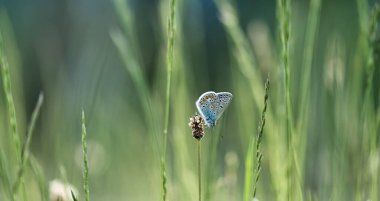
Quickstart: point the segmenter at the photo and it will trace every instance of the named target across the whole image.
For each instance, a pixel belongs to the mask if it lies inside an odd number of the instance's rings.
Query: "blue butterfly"
[[[212,91],[210,91],[202,94],[196,102],[196,105],[199,112],[204,120],[206,125],[209,127],[214,127],[216,123],[216,122],[220,117],[227,107],[232,99],[232,94],[228,92],[222,92],[216,93]]]

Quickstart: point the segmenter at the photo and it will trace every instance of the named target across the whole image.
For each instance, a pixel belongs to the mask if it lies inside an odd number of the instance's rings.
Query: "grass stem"
[[[292,118],[292,112],[290,92],[290,76],[289,61],[289,57],[290,31],[290,0],[278,0],[279,12],[278,16],[280,23],[280,30],[282,49],[282,59],[285,75],[284,83],[285,97],[285,103],[287,131],[287,140],[288,162],[288,186],[287,188],[288,200],[292,200],[292,194],[291,194],[293,175],[293,169],[292,144],[292,125],[293,127]]]
[[[363,111],[367,111],[365,117],[369,118],[369,113],[376,110],[375,109],[373,102],[371,99],[374,95],[373,81],[375,73],[375,59],[377,55],[375,54],[376,38],[377,29],[380,18],[380,5],[378,1],[374,7],[371,15],[368,33],[369,53],[367,63],[367,85],[365,90],[365,94],[364,105]],[[369,155],[375,158],[377,153],[379,149],[378,144],[377,126],[375,114],[372,115],[373,120],[370,119],[364,119],[365,122],[372,122],[370,133],[370,151]],[[376,170],[369,174],[371,178],[371,200],[378,200],[378,170]]]
[[[168,36],[167,43],[167,71],[166,94],[165,106],[164,123],[164,128],[163,133],[164,141],[163,152],[161,161],[162,165],[162,201],[166,201],[167,195],[167,189],[166,185],[167,181],[166,174],[166,159],[167,151],[168,129],[169,124],[170,102],[171,80],[172,69],[173,65],[174,51],[174,44],[175,26],[174,28],[175,20],[175,12],[176,0],[170,0],[170,14],[168,19],[167,32]]]
[[[29,126],[28,125],[27,137],[22,147],[21,156],[21,166],[20,166],[17,174],[17,178],[13,186],[13,193],[17,193],[19,189],[19,187],[23,180],[24,170],[29,158],[29,148],[33,133],[37,119],[38,119],[41,107],[42,106],[44,97],[42,92],[41,92],[38,99],[36,106],[32,114],[31,120]]]
[[[199,190],[198,188],[199,196],[199,201],[201,201],[202,193],[202,184],[201,186],[202,181],[201,164],[201,140],[197,140],[198,154],[198,186]]]
[[[87,150],[86,135],[87,135],[85,123],[85,114],[82,108],[82,140],[83,158],[83,162],[84,166],[83,173],[84,184],[85,200],[87,201],[91,200],[89,198],[89,189],[88,172],[88,165]]]

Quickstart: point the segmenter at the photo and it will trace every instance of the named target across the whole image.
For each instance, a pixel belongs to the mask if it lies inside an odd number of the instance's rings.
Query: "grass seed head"
[[[204,121],[202,117],[199,115],[197,114],[191,117],[190,118],[189,126],[192,130],[192,134],[195,139],[200,140],[204,135],[205,134],[204,129]]]

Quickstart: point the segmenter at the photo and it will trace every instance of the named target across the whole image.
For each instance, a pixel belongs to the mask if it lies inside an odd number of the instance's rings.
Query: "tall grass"
[[[365,168],[369,168],[373,162],[373,158],[378,158],[378,148],[376,124],[376,110],[374,100],[373,84],[375,69],[375,49],[377,45],[375,41],[377,36],[377,26],[380,15],[379,3],[377,1],[371,13],[369,7],[368,2],[358,0],[357,4],[359,16],[360,33],[359,44],[359,51],[361,51],[362,60],[359,60],[364,67],[360,69],[363,73],[363,78],[358,78],[358,81],[364,80],[365,85],[363,87],[365,88],[361,108],[361,116],[362,132],[366,134],[361,137],[361,153],[364,160],[361,167]],[[368,173],[359,174],[357,184],[357,199],[364,199],[369,192],[371,199],[375,200],[378,198],[377,191],[378,181],[378,167],[375,169]],[[371,185],[369,191],[367,185],[368,181]]]
[[[194,93],[190,93],[195,89],[194,79],[191,75],[191,68],[193,65],[187,56],[185,47],[186,41],[185,35],[187,28],[182,17],[184,14],[183,12],[187,7],[190,2],[184,1],[176,1],[175,22],[174,26],[175,30],[175,41],[173,49],[174,56],[172,73],[171,98],[171,111],[169,123],[170,130],[170,134],[168,138],[168,148],[167,169],[170,176],[168,187],[168,200],[177,200],[190,201],[199,199],[199,195],[195,189],[198,189],[197,156],[197,147],[196,143],[189,143],[192,139],[188,132],[188,125],[184,123],[193,115],[196,110]],[[169,5],[171,0],[160,1],[161,25],[161,41],[165,42],[160,49],[162,53],[159,58],[162,58],[162,67],[167,66],[167,49],[168,31],[167,23],[171,13]],[[203,200],[206,200],[207,178],[207,171],[203,171],[206,173],[202,175],[202,188]],[[205,161],[209,153],[208,140],[204,139],[202,143],[203,153],[202,160]],[[163,71],[157,74],[157,80],[165,81],[165,76],[167,72],[165,68],[159,68]],[[163,91],[159,90],[162,95],[165,95],[165,82],[161,83]]]
[[[85,120],[85,114],[83,109],[82,111],[82,117],[81,121],[82,131],[82,140],[83,158],[83,180],[84,184],[83,185],[85,196],[85,200],[88,201],[90,200],[89,188],[89,184],[88,167],[88,162],[87,143],[87,134]]]
[[[20,136],[18,132],[18,129],[16,115],[15,104],[13,99],[11,82],[10,79],[9,67],[7,59],[5,55],[5,50],[3,38],[2,33],[0,33],[0,56],[1,74],[3,82],[3,87],[5,94],[8,112],[9,125],[10,125],[11,130],[11,134],[13,141],[14,150],[16,154],[16,159],[18,164],[19,162],[20,165],[21,157]]]
[[[9,90],[10,90],[8,85],[10,84],[9,81],[9,74],[8,65],[6,62],[4,53],[3,40],[2,33],[0,33],[0,62],[1,74],[3,82],[4,88],[3,87],[5,94],[6,92],[6,97],[7,105],[9,105],[9,100],[8,96],[11,96],[10,98],[12,99],[12,95],[11,95]],[[3,185],[4,187],[8,189],[6,190],[8,194],[10,200],[14,200],[9,176],[8,173],[6,165],[7,163],[5,156],[4,150],[0,148],[0,172]],[[8,111],[8,115],[12,114]],[[16,135],[16,132],[13,134]],[[10,101],[13,102],[13,101],[14,100]],[[17,129],[18,128],[13,127]]]
[[[365,114],[364,124],[369,123],[369,129],[367,130],[370,136],[369,137],[370,148],[369,153],[369,166],[374,158],[379,158],[378,132],[376,124],[376,109],[374,106],[375,103],[373,102],[374,90],[373,83],[375,71],[375,59],[378,55],[375,54],[375,48],[377,44],[376,39],[378,23],[380,19],[380,6],[378,1],[376,3],[369,18],[368,34],[368,38],[369,48],[368,52],[366,70],[366,74],[367,78],[365,92],[363,107],[363,111],[366,111]],[[378,200],[378,173],[379,167],[372,171],[369,175],[371,184],[370,197],[374,200]]]
[[[269,95],[268,96],[269,86],[269,78],[267,78],[267,80],[265,84],[265,90],[264,103],[264,107],[262,111],[261,117],[258,128],[258,132],[256,140],[256,165],[257,167],[255,173],[255,178],[253,192],[253,198],[255,198],[256,197],[258,180],[259,180],[261,169],[261,165],[263,154],[262,155],[261,144],[262,139],[265,123],[265,115],[267,108],[267,103]]]
[[[17,163],[17,168],[21,167],[21,156],[20,137],[18,133],[15,105],[13,98],[12,91],[8,62],[5,54],[5,50],[3,38],[2,33],[0,33],[0,61],[1,75],[3,82],[3,87],[6,99],[7,108],[8,112],[8,116],[9,124],[11,129],[10,133],[12,137],[13,143],[13,151],[14,151]],[[9,163],[6,163],[5,157],[2,152],[1,155],[0,161],[2,168],[2,173],[5,178],[4,181],[4,185],[6,185],[8,189],[8,192],[10,192],[9,199],[14,200],[16,196],[15,189],[12,189],[11,178],[8,174],[10,174],[6,167]]]
[[[175,26],[174,28],[175,22],[176,0],[171,0],[169,5],[170,9],[170,13],[168,18],[167,29],[168,38],[167,39],[167,73],[166,87],[165,110],[164,119],[163,142],[163,152],[161,160],[162,166],[162,201],[166,201],[167,197],[167,185],[166,168],[167,146],[168,135],[169,119],[170,107],[170,103],[171,95],[170,97],[171,87],[171,80],[173,64],[174,54],[174,44],[175,30]]]
[[[200,53],[205,60],[212,60],[214,55],[202,49],[209,41],[191,41],[187,32],[189,24],[209,25],[209,10],[193,12],[198,8],[209,9],[203,2],[165,0],[160,2],[164,9],[157,11],[162,19],[150,19],[156,33],[146,34],[159,42],[154,65],[158,66],[156,71],[145,72],[145,36],[135,30],[144,26],[139,7],[129,1],[114,0],[114,8],[121,28],[111,27],[110,36],[135,90],[129,91],[127,96],[119,96],[128,107],[141,106],[141,110],[130,110],[125,119],[114,120],[110,126],[92,134],[98,143],[109,142],[113,146],[104,146],[105,163],[110,164],[89,180],[85,114],[82,110],[82,151],[83,172],[71,160],[73,151],[59,152],[53,160],[40,154],[33,155],[29,147],[41,153],[39,146],[30,146],[34,130],[39,131],[36,143],[44,143],[49,150],[54,134],[35,128],[42,102],[40,98],[33,112],[24,144],[16,116],[15,105],[14,90],[11,85],[10,71],[4,51],[4,41],[0,39],[1,78],[5,93],[4,104],[8,112],[0,123],[1,130],[6,124],[10,125],[10,135],[1,135],[0,160],[0,200],[33,200],[38,189],[42,200],[48,200],[48,191],[45,179],[54,177],[59,172],[51,161],[62,161],[73,178],[83,173],[84,200],[89,200],[89,185],[91,185],[91,200],[114,200],[121,199],[144,200],[154,197],[161,200],[190,200],[225,201],[238,200],[251,201],[252,197],[262,200],[379,200],[379,144],[380,110],[374,90],[379,90],[377,74],[377,37],[380,9],[378,4],[371,10],[367,0],[357,0],[353,9],[358,9],[352,25],[342,24],[356,34],[335,32],[335,27],[324,40],[326,18],[323,14],[329,13],[329,5],[341,4],[318,0],[310,0],[308,13],[299,11],[304,5],[292,0],[277,0],[277,8],[280,40],[278,46],[266,47],[269,43],[257,48],[254,40],[260,39],[260,32],[250,28],[263,22],[247,22],[244,8],[235,6],[233,0],[215,0],[220,21],[225,33],[231,67],[226,67],[225,58],[216,58],[221,64],[216,71],[193,67],[205,61],[196,61]],[[234,100],[224,117],[224,122],[208,132],[205,138],[201,157],[201,144],[188,143],[191,138],[185,131],[187,118],[195,112],[194,100],[204,90],[228,90],[234,94]],[[130,146],[119,148],[119,135],[128,136],[128,140],[143,139],[136,146],[154,150],[152,156],[139,150],[133,153]],[[234,168],[222,159],[231,152],[237,155]],[[271,99],[267,100],[268,92],[263,79],[269,72],[271,79]],[[112,117],[93,112],[101,128],[108,126],[100,125]],[[122,86],[113,92],[105,85],[106,92],[112,94],[111,99],[118,99],[119,90],[130,89]],[[276,53],[262,57],[264,47],[280,53],[279,59]],[[157,166],[150,166],[145,169],[138,166],[152,160],[157,160]],[[106,102],[104,111],[126,106],[111,105]],[[76,141],[68,137],[67,145],[71,148],[78,145]],[[125,157],[122,162],[114,155],[121,152]],[[51,109],[61,107],[53,102],[48,102]],[[145,188],[148,181],[154,181],[151,189]],[[131,197],[121,184],[125,184],[127,190],[136,193]],[[76,97],[64,90],[68,97],[76,101]],[[55,128],[46,122],[41,122],[41,126]],[[10,156],[14,155],[19,158],[16,165]],[[272,43],[272,32],[268,31],[266,35]],[[260,122],[258,132],[252,122]],[[62,83],[69,80],[63,72]],[[114,164],[124,164],[128,169],[118,167]],[[195,57],[188,48],[197,50]],[[66,126],[69,121],[56,121]],[[206,164],[202,175],[202,159]],[[268,65],[263,65],[265,59],[272,62]],[[350,44],[351,40],[357,42],[356,47]],[[148,75],[153,77],[153,82],[149,83]],[[151,144],[146,143],[145,136],[151,140]],[[94,161],[100,160],[102,156],[95,156]],[[194,22],[192,17],[204,22]],[[357,19],[360,27],[354,27]],[[113,70],[104,71],[107,76]],[[71,107],[67,100],[63,99],[64,103]],[[63,117],[71,120],[71,114]],[[296,27],[305,28],[305,33]],[[195,12],[203,15],[193,16]],[[202,32],[197,30],[190,33]]]
[[[284,84],[286,112],[287,142],[287,149],[288,159],[287,164],[288,184],[287,188],[288,200],[294,200],[295,198],[293,193],[295,190],[294,168],[295,156],[294,158],[293,137],[293,125],[292,104],[290,84],[291,77],[290,76],[290,67],[289,58],[291,34],[290,29],[291,10],[290,1],[284,0],[278,0],[278,19],[280,26],[280,33],[281,43],[282,51],[281,49],[282,61],[282,65],[284,69]]]
[[[27,131],[26,138],[22,146],[20,146],[21,139],[18,133],[18,129],[16,116],[15,103],[13,98],[12,91],[9,66],[7,59],[5,55],[5,50],[3,38],[2,33],[0,33],[0,47],[1,73],[8,111],[8,116],[9,124],[11,128],[11,132],[15,154],[17,165],[10,168],[18,170],[17,171],[13,182],[12,171],[13,170],[9,170],[7,166],[10,166],[11,162],[6,159],[4,155],[4,150],[0,148],[1,153],[0,162],[0,172],[2,180],[4,185],[8,190],[9,195],[8,199],[13,200],[19,199],[28,200],[29,196],[27,192],[26,183],[24,177],[24,175],[30,161],[30,157],[32,154],[29,148],[36,123],[38,119],[40,111],[43,101],[43,97],[42,93],[40,94],[36,105],[33,111],[32,115]],[[47,194],[41,194],[41,200],[45,200]],[[34,166],[38,165],[38,162],[33,162]],[[22,185],[21,192],[20,191],[20,185]],[[46,182],[41,180],[41,183]]]
[[[198,200],[201,201],[202,199],[202,173],[201,166],[202,168],[201,163],[201,140],[197,140],[197,144],[198,158]]]

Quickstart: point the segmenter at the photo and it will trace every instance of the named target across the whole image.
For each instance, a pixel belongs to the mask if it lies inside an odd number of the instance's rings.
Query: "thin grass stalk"
[[[202,195],[202,181],[201,164],[201,140],[197,140],[198,154],[198,185],[199,201],[201,201]]]
[[[362,148],[361,152],[362,158],[366,161],[361,161],[361,166],[370,162],[372,156],[376,156],[378,143],[377,142],[376,120],[375,119],[373,98],[373,82],[375,69],[374,60],[376,56],[374,52],[375,46],[375,41],[377,29],[377,24],[380,17],[380,13],[379,2],[376,3],[370,16],[368,13],[368,2],[363,0],[357,0],[359,18],[360,32],[359,43],[362,57],[365,64],[365,68],[358,68],[365,70],[366,81],[364,99],[362,103],[361,114],[362,132],[369,135],[362,135]],[[369,182],[371,186],[370,193],[372,199],[377,200],[377,173],[374,174],[365,172],[361,172],[358,174],[357,185],[357,199],[363,199],[365,194],[367,194],[367,187],[366,183]],[[367,168],[366,164],[361,168]],[[361,77],[359,81],[361,82]]]
[[[380,20],[380,7],[379,2],[377,2],[372,12],[370,19],[369,29],[368,33],[369,51],[367,63],[366,68],[367,66],[367,82],[365,92],[364,107],[367,111],[374,111],[375,109],[373,106],[373,102],[371,101],[371,97],[373,97],[373,81],[375,70],[375,58],[376,56],[374,51],[376,44],[376,34],[378,25],[377,25]],[[376,132],[373,132],[375,133],[371,134],[376,136]],[[376,144],[376,141],[370,141],[372,142]]]
[[[16,116],[15,104],[13,99],[11,82],[9,68],[5,53],[5,50],[3,38],[1,32],[0,35],[0,65],[2,78],[3,82],[3,86],[6,98],[6,101],[8,109],[8,113],[9,123],[11,128],[11,132],[13,143],[15,148],[16,156],[17,163],[20,164],[21,159],[20,148],[20,137],[18,131],[17,121]]]
[[[196,161],[188,160],[192,155],[194,151],[188,141],[188,135],[170,135],[170,133],[180,133],[184,132],[184,126],[183,119],[188,117],[193,111],[193,107],[189,108],[184,106],[194,105],[193,97],[190,93],[193,79],[190,70],[191,72],[190,64],[185,56],[186,52],[184,49],[185,44],[183,31],[188,31],[182,22],[181,18],[187,8],[189,2],[183,1],[177,1],[176,6],[175,35],[174,53],[175,52],[173,64],[171,85],[171,93],[175,92],[175,101],[171,102],[171,111],[176,111],[170,114],[170,126],[169,135],[170,149],[175,150],[168,158],[173,162],[171,165],[171,169],[175,170],[172,175],[175,179],[177,184],[175,189],[182,189],[179,191],[174,191],[177,198],[182,198],[182,201],[186,201],[190,199],[197,200],[198,198],[197,188],[192,184],[197,183],[198,176],[197,175],[193,178],[188,178],[189,167],[194,166],[196,169]],[[163,26],[162,30],[164,30],[162,40],[166,42],[167,34],[166,27],[168,8],[168,0],[160,2],[160,10],[161,16],[160,21]],[[162,80],[162,73],[157,73],[155,80],[159,82]],[[163,49],[164,55],[166,54],[166,45],[160,49]],[[169,200],[176,199],[176,198],[168,198]],[[204,173],[202,171],[202,177],[204,177]],[[206,186],[203,183],[202,186]]]
[[[85,114],[83,108],[82,111],[82,140],[83,158],[83,174],[84,186],[85,200],[88,201],[90,200],[89,189],[89,185],[88,168],[88,160],[87,155],[88,157],[87,150],[87,144],[86,139],[87,135],[85,121]]]
[[[362,91],[364,86],[362,85],[366,82],[363,81],[364,75],[363,77],[363,72],[366,68],[364,67],[366,64],[369,52],[368,33],[368,24],[369,20],[368,18],[369,14],[368,13],[369,9],[367,0],[356,0],[357,11],[358,15],[358,37],[356,42],[355,53],[352,62],[351,60],[352,66],[352,71],[348,74],[350,81],[348,84],[352,100],[352,104],[356,106],[360,104],[363,96]],[[359,113],[361,108],[357,108]]]
[[[375,58],[376,56],[374,52],[375,47],[376,43],[376,33],[378,25],[380,18],[380,3],[377,2],[372,12],[370,20],[368,37],[369,45],[369,52],[367,64],[367,83],[365,91],[364,108],[362,109],[367,111],[365,117],[369,118],[368,113],[375,110],[373,102],[371,98],[374,94],[373,87],[373,82],[375,71]],[[370,137],[370,160],[377,157],[379,148],[378,149],[377,136],[376,114],[373,114],[373,120],[371,121],[363,120],[366,122],[371,122]],[[378,170],[374,170],[372,174],[368,175],[371,179],[371,200],[378,200]]]
[[[374,58],[375,60],[375,55],[374,51],[376,43],[375,40],[376,38],[377,24],[380,19],[380,7],[378,2],[375,6],[369,19],[368,32],[366,35],[367,36],[368,48],[368,52],[366,64],[366,76],[367,76],[365,92],[363,106],[363,117],[364,117],[368,118],[368,114],[374,110],[373,102],[371,98],[373,95],[373,81],[375,69]],[[368,119],[364,119],[364,122],[368,122]]]
[[[162,201],[166,201],[167,195],[167,188],[166,165],[167,147],[168,133],[169,119],[170,107],[171,77],[173,64],[174,54],[174,46],[175,26],[174,28],[175,20],[175,14],[176,0],[171,0],[169,5],[170,9],[170,14],[168,19],[167,32],[168,36],[167,43],[167,74],[166,93],[164,121],[163,139],[164,141],[163,152],[161,160],[162,166]]]
[[[40,110],[43,103],[43,93],[41,92],[38,99],[36,106],[32,114],[31,120],[28,128],[26,141],[24,143],[22,147],[21,156],[21,165],[18,171],[16,180],[13,186],[13,192],[18,192],[20,183],[24,182],[23,181],[23,177],[25,168],[29,158],[29,148],[33,133],[35,126],[36,123],[39,116]]]
[[[288,200],[293,200],[292,194],[292,190],[294,190],[293,185],[293,166],[292,147],[293,149],[292,128],[293,124],[292,119],[292,112],[290,92],[290,83],[289,85],[290,79],[289,55],[290,33],[290,4],[289,0],[278,0],[279,10],[278,20],[280,21],[280,32],[282,48],[282,59],[285,75],[284,83],[285,97],[285,103],[287,131],[287,140],[288,160],[287,164],[288,168],[288,186],[287,188]]]
[[[193,137],[197,140],[197,149],[198,153],[197,157],[198,161],[197,165],[198,169],[198,197],[199,201],[201,201],[202,197],[202,177],[201,166],[202,168],[201,161],[201,140],[205,134],[204,127],[204,122],[201,116],[197,114],[190,118],[189,127],[191,128]]]
[[[257,166],[255,174],[255,181],[253,189],[253,198],[257,197],[256,196],[258,180],[259,180],[261,169],[261,163],[263,155],[262,154],[261,149],[261,145],[262,139],[265,123],[265,116],[267,109],[268,100],[269,94],[268,95],[269,90],[269,86],[270,82],[268,77],[265,84],[264,107],[262,111],[260,123],[259,124],[257,137],[256,142],[256,160]]]
[[[353,71],[351,80],[352,86],[350,93],[354,95],[352,96],[355,101],[354,104],[359,105],[363,95],[362,94],[362,89],[365,82],[363,81],[364,77],[365,70],[368,70],[367,66],[370,53],[369,32],[369,12],[368,1],[364,0],[357,0],[356,2],[358,15],[359,29],[359,34],[357,44],[355,65]],[[369,135],[365,134],[366,135],[361,135],[359,139],[361,144],[359,149],[360,157],[357,162],[358,168],[363,169],[367,168],[366,164],[368,156],[369,148],[368,144],[369,140]],[[358,171],[355,179],[356,181],[356,185],[355,200],[361,200],[365,199],[363,192],[366,191],[365,177],[369,174],[365,171]],[[366,125],[368,125],[366,114],[368,115],[366,106],[366,93],[364,96],[364,101],[360,109],[360,105],[357,109],[361,114],[361,115],[357,122],[359,122],[360,129],[358,129],[358,132],[368,133]]]

